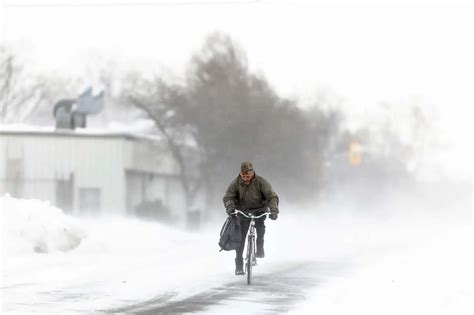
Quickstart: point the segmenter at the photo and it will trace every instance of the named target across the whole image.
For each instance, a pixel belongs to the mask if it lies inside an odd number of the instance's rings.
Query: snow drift
[[[0,199],[0,207],[2,219],[2,225],[3,249],[6,254],[25,253],[33,252],[44,253],[59,251],[65,252],[78,247],[86,235],[84,231],[77,220],[69,216],[64,215],[62,210],[51,206],[49,202],[37,200],[22,200],[11,198],[8,194]]]

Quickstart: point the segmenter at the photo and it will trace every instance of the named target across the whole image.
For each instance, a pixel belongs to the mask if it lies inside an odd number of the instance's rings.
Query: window
[[[100,188],[79,188],[79,210],[80,214],[98,214],[101,209],[101,192]]]

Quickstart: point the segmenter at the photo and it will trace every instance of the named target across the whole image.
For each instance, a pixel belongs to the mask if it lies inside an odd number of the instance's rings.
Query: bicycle
[[[251,220],[250,223],[248,232],[247,237],[247,252],[245,269],[247,273],[247,283],[249,286],[252,282],[252,268],[256,262],[255,253],[256,255],[256,246],[255,219],[257,219],[270,214],[270,211],[267,211],[257,216],[251,214],[247,214],[239,210],[235,210],[234,215],[239,213]]]

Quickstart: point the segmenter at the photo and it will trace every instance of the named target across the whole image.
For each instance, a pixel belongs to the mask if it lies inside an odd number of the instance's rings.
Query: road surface
[[[177,292],[168,292],[148,301],[126,307],[107,310],[106,313],[129,313],[146,315],[159,314],[220,314],[224,313],[267,314],[284,314],[304,300],[307,293],[311,288],[321,285],[332,276],[339,274],[348,267],[333,263],[313,261],[309,262],[289,263],[282,265],[270,273],[259,274],[259,268],[264,268],[264,265],[255,267],[252,285],[247,285],[245,276],[237,276],[234,281],[206,290],[185,298],[179,299]]]

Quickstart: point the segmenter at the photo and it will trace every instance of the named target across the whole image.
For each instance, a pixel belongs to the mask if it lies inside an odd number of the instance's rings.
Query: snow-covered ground
[[[401,219],[390,219],[382,225],[378,221],[367,225],[354,218],[351,222],[360,227],[350,232],[352,238],[347,234],[343,237],[350,237],[342,242],[350,240],[347,245],[354,241],[353,252],[346,259],[355,265],[350,274],[344,274],[333,277],[323,285],[315,287],[308,294],[305,302],[299,305],[290,314],[304,313],[319,314],[334,312],[351,314],[357,312],[365,314],[370,312],[381,313],[419,314],[423,312],[449,314],[461,312],[472,315],[472,226],[470,217],[448,219],[444,216],[436,218],[436,214],[431,218],[415,215]]]
[[[80,219],[67,216],[47,203],[36,200],[20,200],[4,197],[2,201],[2,303],[3,311],[26,311],[59,312],[70,311],[85,312],[123,306],[152,298],[163,292],[175,292],[183,296],[212,285],[217,281],[227,281],[232,279],[233,266],[224,255],[219,255],[215,235],[199,234],[190,234],[158,224],[123,218]],[[199,282],[198,288],[193,286]]]
[[[238,280],[233,274],[233,252],[218,252],[217,239],[221,224],[197,233],[189,233],[156,223],[127,218],[74,218],[64,214],[44,201],[15,199],[5,196],[0,199],[2,238],[2,312],[89,313],[93,311],[115,309],[168,294],[173,301]],[[471,312],[472,246],[472,227],[470,203],[465,200],[443,204],[438,209],[426,209],[422,202],[408,207],[393,203],[389,205],[391,211],[375,214],[362,211],[356,214],[354,205],[331,203],[319,206],[318,210],[311,213],[283,207],[279,221],[267,221],[266,257],[257,270],[258,274],[273,275],[282,265],[302,261],[312,261],[347,266],[339,272],[326,273],[321,269],[319,278],[324,280],[307,292],[306,299],[293,307],[289,313],[365,312]],[[227,310],[225,302],[205,311],[214,314]],[[233,308],[225,312],[229,313],[243,310]],[[255,306],[249,305],[247,309],[255,311]]]

